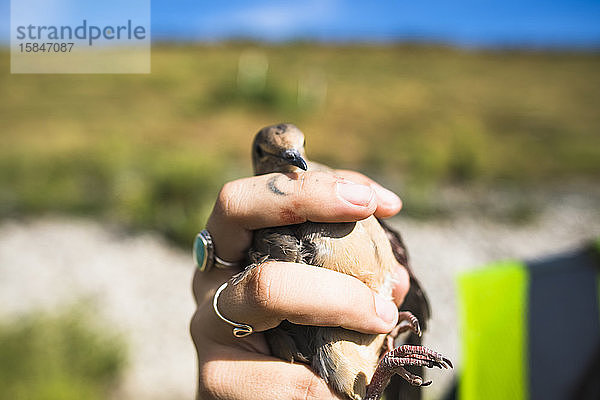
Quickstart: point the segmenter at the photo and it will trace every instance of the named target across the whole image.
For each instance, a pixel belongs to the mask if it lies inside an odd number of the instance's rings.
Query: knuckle
[[[239,184],[235,181],[225,183],[218,194],[215,207],[221,214],[227,218],[234,218],[237,216],[239,191]]]
[[[277,301],[277,297],[274,282],[277,280],[276,273],[275,263],[271,262],[267,262],[257,267],[254,272],[250,277],[248,284],[248,290],[247,294],[249,298],[246,300],[255,307],[265,311],[270,311]]]
[[[220,378],[223,374],[222,366],[219,360],[219,353],[213,346],[201,346],[204,348],[200,348],[197,344],[198,376],[198,393],[201,399],[206,399],[213,398],[221,382]]]
[[[210,391],[211,382],[212,378],[209,373],[207,368],[205,368],[206,364],[202,363],[199,363],[198,389],[198,393],[202,398],[206,398],[206,396]]]
[[[326,172],[318,171],[310,172],[303,174],[304,178],[300,184],[300,189],[302,192],[310,195],[316,188],[321,188],[336,181],[336,178],[331,174]]]
[[[295,186],[294,195],[297,201],[297,205],[301,207],[306,206],[304,205],[314,203],[316,197],[322,197],[327,194],[328,188],[332,188],[335,182],[335,178],[331,174],[314,170],[313,172],[307,172],[300,174],[299,178],[295,181]]]
[[[299,195],[303,195],[308,194],[307,187],[307,179],[309,179],[314,175],[310,173],[303,173],[305,174],[301,174],[298,180],[296,194]]]
[[[218,361],[209,357],[207,358],[199,358],[198,388],[198,398],[203,399],[212,399],[217,398],[216,394],[219,392],[223,382],[222,383],[224,372],[219,370]]]
[[[201,303],[206,290],[205,280],[206,278],[203,273],[203,272],[196,268],[193,278],[192,283],[192,292],[195,303],[198,305]]]
[[[327,399],[332,397],[330,391],[321,379],[313,373],[305,374],[299,377],[295,383],[295,392],[292,399],[305,400]]]
[[[199,341],[198,334],[199,330],[198,327],[200,323],[199,318],[200,318],[198,310],[196,310],[189,324],[189,332],[196,347],[198,347]]]

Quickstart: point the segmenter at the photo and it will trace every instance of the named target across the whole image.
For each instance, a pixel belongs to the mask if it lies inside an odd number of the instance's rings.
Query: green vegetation
[[[124,345],[119,337],[109,336],[101,329],[93,329],[97,325],[75,308],[61,314],[53,316],[36,314],[27,317],[11,325],[0,325],[0,397],[4,399],[25,400],[78,400],[83,399],[98,400],[107,398],[114,389],[125,362]]]
[[[135,228],[155,229],[187,247],[196,231],[201,228],[223,181],[250,174],[249,148],[252,135],[263,125],[284,121],[293,122],[307,134],[310,157],[340,167],[353,168],[369,173],[404,194],[407,213],[428,215],[436,211],[427,207],[431,189],[443,184],[479,185],[548,183],[580,177],[596,182],[600,177],[600,53],[472,51],[440,47],[401,45],[380,46],[295,44],[266,46],[247,43],[212,45],[160,45],[153,47],[151,75],[9,75],[9,54],[0,53],[0,115],[3,145],[0,149],[0,216],[18,216],[52,211],[95,215]]]

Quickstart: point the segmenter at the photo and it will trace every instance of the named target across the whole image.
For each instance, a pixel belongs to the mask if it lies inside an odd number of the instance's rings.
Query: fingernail
[[[391,323],[395,321],[397,317],[398,313],[397,307],[393,302],[386,299],[379,295],[380,294],[375,293],[374,295],[376,312],[381,319],[387,323]]]
[[[379,198],[384,202],[391,207],[398,208],[396,207],[401,207],[402,203],[400,198],[393,192],[383,187],[379,186],[375,186],[375,189]]]
[[[345,181],[343,182],[337,182],[337,191],[340,196],[345,200],[354,205],[363,206],[369,205],[373,198],[374,192],[372,188],[368,186],[353,183]]]

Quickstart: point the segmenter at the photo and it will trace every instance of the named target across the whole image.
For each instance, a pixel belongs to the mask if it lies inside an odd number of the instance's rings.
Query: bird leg
[[[378,364],[375,372],[367,389],[367,395],[364,400],[378,400],[381,396],[391,377],[396,373],[406,380],[413,386],[427,386],[431,384],[431,381],[423,382],[423,378],[413,374],[406,370],[403,366],[419,366],[431,368],[435,367],[442,368],[452,368],[453,366],[450,360],[445,357],[441,354],[422,346],[406,345],[402,345],[386,353]]]

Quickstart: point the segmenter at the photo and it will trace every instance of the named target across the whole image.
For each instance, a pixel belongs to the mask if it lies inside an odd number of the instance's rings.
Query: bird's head
[[[305,141],[304,134],[295,126],[291,124],[278,124],[262,128],[256,135],[252,147],[252,157],[254,172],[257,175],[275,172],[296,172],[299,170],[307,170],[306,158],[304,147]]]

